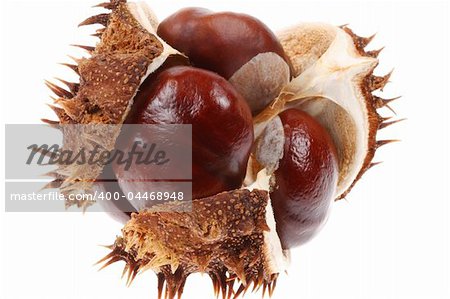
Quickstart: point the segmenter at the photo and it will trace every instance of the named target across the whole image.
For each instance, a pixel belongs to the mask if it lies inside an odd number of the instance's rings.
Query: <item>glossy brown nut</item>
[[[313,118],[304,112],[296,109],[289,109],[279,114],[283,126],[285,138],[283,156],[275,173],[275,177],[278,188],[274,190],[271,196],[278,232],[284,248],[293,248],[306,242],[319,230],[326,219],[329,207],[332,201],[338,178],[338,162],[336,150],[332,140],[327,131]]]
[[[279,55],[290,65],[289,60],[277,38],[271,30],[259,20],[249,15],[229,12],[223,12],[215,13],[209,10],[201,8],[185,8],[170,16],[159,24],[157,34],[169,44],[189,57],[194,66],[213,71],[228,79],[243,65],[260,53],[273,52]]]
[[[211,72],[191,67],[181,66],[168,69],[159,74],[156,79],[143,84],[126,121],[130,124],[192,124],[192,192],[193,198],[201,198],[240,187],[245,176],[246,166],[253,140],[253,128],[251,112],[245,101],[225,79]],[[127,172],[113,164],[114,170],[124,193],[133,191],[133,178],[147,177],[143,174]],[[134,141],[130,140],[128,145]]]

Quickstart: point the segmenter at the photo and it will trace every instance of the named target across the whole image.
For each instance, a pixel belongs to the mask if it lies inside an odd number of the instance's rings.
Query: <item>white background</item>
[[[376,160],[385,162],[369,171],[346,200],[335,203],[329,222],[316,239],[292,253],[292,265],[288,274],[281,277],[274,298],[302,298],[307,299],[344,298],[349,299],[384,298],[450,298],[449,211],[450,207],[449,178],[449,52],[449,6],[443,2],[372,2],[232,1],[149,1],[160,19],[184,6],[202,6],[214,9],[247,12],[259,18],[275,30],[303,21],[322,21],[337,25],[348,23],[360,35],[378,34],[371,47],[387,46],[380,56],[379,75],[396,68],[390,83],[385,89],[385,97],[404,96],[393,105],[399,116],[408,120],[382,132],[382,138],[397,138],[403,141],[378,150]],[[123,264],[118,263],[100,272],[92,264],[108,252],[101,244],[111,244],[120,230],[120,225],[101,213],[1,213],[1,298],[156,298],[156,277],[148,271],[138,277],[129,289],[120,277]],[[84,54],[67,45],[81,43],[94,44],[95,39],[86,37],[95,29],[75,27],[80,22],[97,11],[89,7],[98,1],[5,1],[1,0],[1,35],[0,42],[2,123],[38,123],[41,117],[54,117],[44,103],[49,103],[49,93],[42,81],[57,76],[73,80],[74,76],[56,63],[70,61],[66,54],[77,56]],[[208,277],[196,275],[189,278],[184,298],[212,298],[212,288]],[[4,142],[4,126],[0,140]],[[258,294],[246,298],[261,298]],[[2,157],[2,179],[4,174]]]

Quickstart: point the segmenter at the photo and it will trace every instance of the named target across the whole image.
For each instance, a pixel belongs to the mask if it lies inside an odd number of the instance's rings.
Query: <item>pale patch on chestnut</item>
[[[278,96],[282,88],[289,82],[290,76],[290,72],[288,64],[277,54],[272,52],[262,53],[254,57],[233,74],[229,81],[236,89],[247,101],[253,113],[256,114],[266,107],[271,101]]]
[[[278,167],[280,159],[283,157],[285,138],[284,132],[283,125],[279,117],[277,115],[268,123],[263,132],[256,141],[255,150],[255,158],[261,166],[265,168],[269,174],[273,174]]]

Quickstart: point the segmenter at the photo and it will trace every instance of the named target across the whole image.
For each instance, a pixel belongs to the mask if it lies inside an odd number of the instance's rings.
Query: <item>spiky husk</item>
[[[384,145],[397,141],[398,140],[377,140],[377,135],[378,131],[391,125],[401,121],[404,119],[400,119],[389,121],[392,117],[384,117],[379,114],[378,110],[385,107],[392,111],[395,114],[394,110],[388,104],[399,98],[384,99],[375,95],[374,92],[378,90],[382,91],[392,74],[392,71],[383,76],[378,76],[374,75],[376,65],[365,77],[363,81],[360,83],[360,87],[365,99],[369,122],[369,132],[367,140],[367,154],[359,171],[349,187],[336,198],[340,199],[344,198],[361,178],[365,172],[374,166],[380,164],[380,162],[372,162],[377,149]],[[377,59],[383,48],[375,50],[366,50],[366,48],[375,36],[361,37],[355,34],[351,29],[346,26],[342,26],[341,29],[345,31],[351,37],[358,52],[363,56]]]
[[[378,62],[377,57],[381,50],[368,51],[364,49],[374,37],[363,38],[356,35],[347,27],[336,27],[331,25],[318,23],[306,23],[294,27],[279,34],[280,40],[287,54],[293,62],[295,77],[282,91],[278,97],[263,111],[255,119],[257,137],[270,120],[285,109],[293,107],[306,111],[318,120],[330,133],[338,150],[340,175],[337,190],[335,196],[337,200],[346,196],[361,177],[369,168],[376,164],[372,163],[375,151],[381,146],[394,140],[376,140],[377,131],[397,122],[382,117],[376,110],[385,107],[391,108],[387,105],[395,99],[383,99],[374,95],[373,92],[380,90],[387,84],[391,73],[381,77],[373,75]]]
[[[122,124],[132,104],[139,87],[145,78],[162,64],[168,56],[178,54],[156,36],[153,26],[156,21],[152,21],[150,11],[147,7],[127,3],[123,0],[112,0],[111,2],[103,3],[97,6],[110,10],[110,13],[104,13],[90,17],[81,23],[80,26],[98,24],[105,27],[97,30],[96,35],[101,39],[95,47],[77,45],[91,53],[89,58],[74,59],[77,64],[63,64],[74,70],[80,77],[78,84],[58,79],[67,86],[68,90],[50,82],[46,82],[47,86],[59,97],[54,101],[57,106],[49,105],[58,117],[59,121],[42,120],[63,131],[63,144],[62,151],[68,149],[72,151],[83,148],[88,151],[92,150],[96,145],[100,146],[99,152],[112,151]],[[53,174],[55,180],[46,187],[60,188],[61,192],[66,195],[73,193],[90,193],[93,184],[102,171],[104,165],[90,165],[86,163],[82,165],[75,164],[59,165],[57,170]],[[93,201],[66,201],[66,207],[75,204],[79,207],[86,208]],[[77,124],[90,126],[72,126]]]
[[[274,222],[266,219],[272,212],[267,191],[257,190],[252,191],[243,189],[218,194],[214,196],[189,202],[164,204],[132,215],[131,219],[122,230],[122,234],[111,247],[112,252],[99,262],[106,262],[103,267],[120,260],[125,261],[124,273],[128,273],[128,283],[130,283],[138,273],[151,269],[157,273],[159,294],[160,299],[165,285],[165,298],[173,298],[181,295],[187,278],[190,274],[198,272],[207,273],[212,280],[215,294],[221,293],[223,298],[236,298],[251,287],[255,291],[261,287],[271,294],[275,287],[278,276],[284,269],[285,253],[281,249],[281,243],[274,242],[273,234],[277,235],[273,226]],[[234,288],[235,282],[239,287]]]
[[[125,262],[124,274],[128,273],[128,283],[139,273],[151,268],[157,273],[159,297],[173,298],[182,294],[187,277],[193,272],[207,272],[211,278],[216,295],[221,294],[225,298],[236,298],[253,285],[253,290],[261,288],[272,293],[279,274],[285,270],[286,252],[282,252],[268,196],[267,187],[259,190],[237,190],[223,193],[204,199],[197,199],[192,202],[192,212],[186,207],[186,203],[167,204],[134,214],[122,231],[123,235],[110,247],[111,251],[102,261],[107,265],[121,260]],[[139,86],[148,75],[162,64],[168,56],[178,54],[157,37],[152,29],[156,22],[147,8],[121,0],[112,1],[98,5],[112,12],[87,18],[81,25],[100,24],[105,26],[94,33],[100,40],[96,47],[80,46],[91,54],[90,58],[75,59],[76,64],[64,64],[80,75],[80,83],[72,83],[61,80],[67,90],[47,81],[48,86],[59,98],[55,101],[58,106],[52,106],[60,121],[44,120],[55,128],[65,124],[103,124],[120,125],[126,117]],[[343,100],[330,98],[328,92],[319,92],[314,88],[307,90],[303,82],[316,82],[323,79],[317,67],[324,59],[338,36],[344,41],[342,50],[350,50],[357,64],[348,68],[353,71],[351,79],[342,83],[343,88],[352,88],[356,95],[356,109],[362,113],[351,113],[349,107],[333,110],[338,118],[344,111],[349,119],[356,115],[365,121],[364,136],[360,139],[364,141],[364,154],[350,176],[344,170],[352,156],[353,151],[341,148],[341,167],[342,177],[348,177],[336,197],[341,198],[346,195],[363,173],[373,165],[372,159],[378,147],[389,142],[376,140],[377,131],[395,122],[381,117],[376,110],[387,106],[390,101],[374,96],[371,92],[383,88],[390,76],[377,77],[373,75],[379,51],[364,51],[371,38],[360,38],[346,27],[339,28],[323,24],[319,26],[306,26],[307,30],[296,36],[300,30],[294,30],[294,36],[281,40],[292,60],[296,71],[294,80],[286,86],[268,108],[255,118],[256,130],[261,131],[267,121],[284,109],[295,106],[313,113],[317,103],[326,108],[334,108],[333,104],[344,104]],[[88,169],[61,166],[53,175],[56,179],[47,187],[58,188],[67,193],[88,191],[103,167],[90,165]],[[70,136],[70,131],[64,145],[68,148],[89,147],[99,143],[106,150],[112,150],[119,130],[110,132],[85,132],[88,144]],[[249,184],[253,183],[261,167],[254,161],[249,166]],[[329,127],[324,119],[323,123],[339,141],[341,131]],[[76,202],[78,206],[86,207],[89,202]],[[144,16],[150,20],[137,19],[136,15]],[[335,70],[346,74],[345,69],[341,67]],[[352,144],[350,137],[344,140]],[[354,148],[363,143],[358,141]]]

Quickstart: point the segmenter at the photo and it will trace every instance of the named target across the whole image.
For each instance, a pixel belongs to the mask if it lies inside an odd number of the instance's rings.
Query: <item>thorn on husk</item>
[[[384,47],[381,48],[376,50],[367,51],[366,54],[368,56],[373,58],[377,58],[382,51],[383,51]]]
[[[78,83],[73,82],[69,82],[65,80],[58,78],[54,78],[59,81],[68,87],[72,94],[76,94],[78,92],[80,84]]]
[[[372,168],[373,167],[378,165],[384,162],[381,161],[379,162],[374,162],[370,163],[367,169],[367,170]]]
[[[65,112],[62,108],[54,106],[54,105],[47,104],[55,113],[60,120],[65,118]]]
[[[50,127],[58,129],[59,127],[60,122],[58,121],[57,121],[46,119],[42,118],[44,119],[41,119],[41,121],[49,125]]]
[[[57,179],[55,180],[54,180],[48,183],[40,189],[42,190],[40,191],[47,189],[57,189],[62,185],[63,181],[64,180]]]
[[[76,44],[72,44],[71,46],[80,48],[86,51],[90,54],[95,50],[95,47],[91,46],[81,45]]]
[[[82,26],[97,24],[100,24],[104,26],[107,26],[107,22],[108,24],[110,14],[108,13],[103,13],[105,14],[101,14],[89,17],[78,25],[79,27]]]
[[[390,143],[397,142],[400,140],[377,140],[376,143],[376,148],[380,148],[380,147]]]
[[[79,75],[78,65],[71,64],[65,63],[59,63],[62,65],[67,67],[71,69],[78,75]]]
[[[401,122],[407,119],[405,118],[401,118],[403,119],[400,119],[388,122],[384,122],[379,125],[379,129],[383,129],[394,124]]]
[[[378,90],[378,89],[382,90],[389,81],[389,79],[392,74],[393,70],[384,76],[375,76],[373,75],[369,77],[369,80],[368,85],[370,90],[373,91]]]
[[[354,43],[356,48],[361,52],[364,52],[364,48],[372,41],[376,34],[371,35],[373,36],[366,37],[362,37],[357,35],[349,28],[345,25],[341,27],[346,33],[350,35],[353,40]]]
[[[93,34],[91,34],[91,36],[99,38],[101,38],[103,33],[97,32]]]
[[[73,60],[76,64],[79,64],[82,60],[82,59],[74,57],[70,55],[68,55],[69,58]]]
[[[390,103],[400,98],[402,97],[400,96],[394,98],[388,99],[384,99],[380,97],[376,96],[373,96],[375,107],[377,109],[378,109],[382,108],[386,106]]]
[[[70,92],[61,87],[58,86],[46,80],[45,79],[45,83],[48,88],[56,95],[63,98],[69,99],[73,97],[73,94]]]
[[[103,2],[105,3],[101,3],[93,6],[94,8],[99,7],[104,8],[110,10],[114,9],[117,6],[112,2]]]
[[[383,117],[379,115],[378,117],[378,121],[380,124],[389,120],[393,117],[391,116],[387,117]]]

